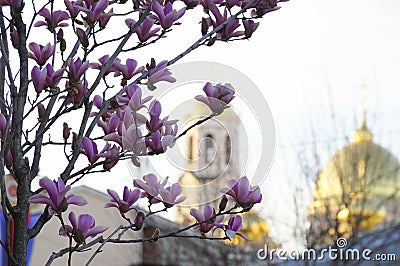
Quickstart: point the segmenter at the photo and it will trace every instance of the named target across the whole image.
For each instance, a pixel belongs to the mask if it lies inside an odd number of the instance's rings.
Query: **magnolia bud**
[[[155,68],[156,64],[155,59],[153,58],[151,58],[151,60],[150,64],[146,64],[146,68],[147,70],[151,70],[151,69]]]
[[[65,39],[62,39],[60,42],[60,51],[63,52],[66,50],[66,43]]]
[[[12,169],[13,163],[13,157],[11,151],[12,150],[8,150],[6,157],[5,163],[6,161],[6,167],[10,169],[11,167]]]
[[[152,236],[153,239],[154,237],[154,239],[150,241],[155,243],[159,240],[159,236],[160,232],[159,228],[156,228]]]
[[[72,128],[69,128],[67,123],[64,122],[63,125],[63,136],[64,140],[67,140],[69,138],[70,134],[70,129]]]
[[[217,39],[217,37],[212,37],[214,38],[210,38],[206,45],[208,46],[212,46],[215,42]]]
[[[71,147],[74,152],[76,150],[77,142],[77,134],[74,132],[72,133],[73,137],[72,135],[72,140]]]
[[[0,115],[0,137],[4,135],[6,130],[7,122],[5,117],[1,112]]]
[[[60,42],[64,39],[64,34],[62,29],[60,28],[58,32],[57,33],[57,41]]]
[[[201,31],[202,35],[203,35],[207,34],[208,28],[209,27],[207,22],[206,18],[202,18],[201,25]]]
[[[76,34],[83,47],[86,48],[89,46],[89,41],[85,32],[85,31],[79,28],[76,29]]]
[[[141,211],[139,211],[136,216],[134,221],[135,225],[136,226],[135,231],[137,231],[141,229],[144,223],[145,219],[145,214]]]
[[[220,212],[224,211],[227,205],[228,200],[226,196],[227,195],[223,195],[223,196],[220,202],[219,206],[219,210]]]
[[[41,121],[42,121],[43,118],[45,114],[45,110],[46,112],[44,105],[40,103],[37,105],[38,111],[38,120]]]

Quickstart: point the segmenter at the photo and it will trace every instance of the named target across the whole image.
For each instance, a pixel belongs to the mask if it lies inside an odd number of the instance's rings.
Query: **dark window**
[[[213,140],[213,136],[211,134],[207,134],[209,135],[206,135],[205,143],[206,149],[205,148],[206,156],[206,162],[210,162],[214,154],[214,149],[213,144],[214,146]]]
[[[232,146],[231,145],[231,140],[229,135],[227,135],[225,139],[225,158],[226,164],[228,164],[230,160]]]
[[[189,144],[188,153],[188,157],[191,161],[193,158],[193,136],[190,136],[189,139]]]

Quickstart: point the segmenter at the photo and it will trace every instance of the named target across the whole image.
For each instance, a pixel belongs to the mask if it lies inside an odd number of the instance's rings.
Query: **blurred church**
[[[354,239],[361,237],[369,232],[391,228],[400,223],[400,205],[400,164],[397,158],[387,149],[374,142],[374,136],[367,126],[366,113],[363,111],[362,121],[354,133],[352,142],[339,150],[333,155],[325,166],[319,171],[316,182],[313,202],[309,208],[309,217],[310,227],[307,238],[308,247],[316,248],[335,244],[338,238]]]
[[[178,209],[177,222],[186,224],[194,220],[189,214],[190,208],[194,206],[208,204],[217,209],[219,201],[222,195],[219,191],[220,188],[227,186],[227,181],[231,179],[239,179],[241,174],[238,165],[239,144],[238,126],[240,120],[233,111],[228,108],[221,115],[214,117],[202,124],[191,129],[185,136],[185,154],[184,171],[179,181],[183,189],[183,194],[186,198],[185,202]],[[185,121],[189,126],[196,123],[199,120],[206,118],[210,113],[209,109],[202,103],[196,103],[193,111],[185,117]]]

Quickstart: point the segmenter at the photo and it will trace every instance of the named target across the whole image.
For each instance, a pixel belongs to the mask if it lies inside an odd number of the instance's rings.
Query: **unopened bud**
[[[87,48],[89,45],[89,41],[86,35],[85,31],[79,28],[76,29],[76,34],[80,42],[84,48]]]
[[[70,134],[70,129],[72,128],[69,128],[68,124],[64,122],[63,125],[63,136],[64,140],[67,140],[69,138]]]
[[[136,216],[134,222],[136,227],[135,229],[136,231],[141,229],[144,223],[145,219],[145,214],[141,211],[139,211]]]
[[[73,151],[75,151],[77,146],[77,134],[74,132],[72,133],[73,137],[72,135],[72,140],[71,147]]]
[[[45,114],[45,110],[46,112],[44,105],[41,103],[40,102],[37,106],[38,110],[38,120],[41,121],[42,121],[43,118]]]
[[[227,195],[223,195],[223,196],[220,202],[219,206],[219,210],[220,212],[224,211],[227,205],[228,200],[226,196]]]
[[[62,29],[60,28],[58,32],[57,33],[57,41],[60,42],[64,39],[64,34]]]

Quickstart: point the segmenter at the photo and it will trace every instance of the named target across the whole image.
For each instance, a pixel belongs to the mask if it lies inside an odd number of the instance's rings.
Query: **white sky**
[[[180,62],[189,62],[198,60],[219,62],[231,66],[245,74],[259,87],[269,104],[274,118],[277,136],[277,148],[273,166],[269,176],[263,185],[264,197],[263,214],[267,217],[274,217],[274,221],[293,221],[293,211],[291,207],[293,186],[299,182],[298,162],[292,148],[311,141],[310,128],[315,128],[317,141],[328,142],[335,138],[340,138],[344,144],[344,137],[350,135],[359,121],[361,106],[361,83],[365,78],[368,88],[366,94],[369,124],[377,139],[383,146],[390,147],[395,154],[400,155],[397,138],[399,130],[396,119],[400,113],[398,102],[400,84],[400,15],[400,0],[383,0],[379,1],[363,0],[338,1],[334,0],[294,0],[283,4],[281,10],[266,15],[251,40],[231,43],[218,43],[211,48],[203,47],[183,58]],[[152,49],[150,46],[139,53],[133,53],[131,57],[147,62],[149,53],[159,60],[170,59],[188,47],[194,40],[194,32],[200,36],[200,25],[184,23]],[[116,170],[107,175],[89,177],[85,184],[103,190],[108,178],[112,177],[113,186],[127,180],[131,180],[127,167],[123,163]],[[293,245],[287,227],[282,223],[271,221],[271,234],[284,243]],[[58,173],[58,167],[42,168],[41,174],[51,176]],[[330,124],[330,104],[334,107],[338,123],[334,125]],[[338,128],[344,133],[339,136],[333,134],[332,128]],[[194,15],[187,15],[182,22],[195,20]]]

